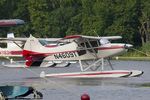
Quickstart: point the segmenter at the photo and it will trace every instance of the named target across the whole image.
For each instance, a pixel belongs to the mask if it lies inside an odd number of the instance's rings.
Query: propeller
[[[130,44],[125,44],[124,47],[125,49],[129,49],[134,46]]]

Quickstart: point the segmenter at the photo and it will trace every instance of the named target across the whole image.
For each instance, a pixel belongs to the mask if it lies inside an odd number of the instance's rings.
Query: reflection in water
[[[150,89],[150,83],[142,83],[144,84],[139,84],[140,87],[149,87]]]
[[[101,78],[89,79],[91,78],[85,79],[71,79],[51,78],[39,78],[39,76],[40,72],[44,70],[46,73],[50,73],[67,72],[76,71],[76,69],[79,69],[75,65],[71,67],[65,68],[37,68],[33,68],[29,69],[32,71],[25,70],[27,69],[15,68],[17,69],[9,68],[0,68],[0,84],[3,85],[23,85],[32,86],[43,93],[44,97],[44,99],[42,100],[49,100],[50,97],[51,99],[52,100],[62,100],[62,98],[66,98],[63,100],[79,100],[81,94],[85,92],[90,94],[91,96],[91,100],[113,100],[124,100],[149,100],[150,96],[150,87],[150,77],[149,79],[150,71],[150,62],[145,62],[139,61],[141,62],[131,61],[115,61],[114,63],[115,69],[128,69],[143,70],[144,74],[143,75],[139,77],[121,78]],[[34,75],[31,71],[38,73],[36,74],[38,75]],[[75,95],[75,96],[72,94],[77,94],[80,96]]]
[[[39,85],[39,86],[42,85],[42,87],[47,86],[54,87],[56,86],[57,88],[57,85],[70,86],[117,86],[132,87],[150,87],[150,83],[146,83],[133,81],[134,78],[48,78],[32,77],[28,77],[30,78],[25,78],[23,83],[26,84]]]

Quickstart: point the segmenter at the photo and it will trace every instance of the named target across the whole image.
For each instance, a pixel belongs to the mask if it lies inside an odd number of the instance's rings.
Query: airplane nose
[[[130,48],[134,46],[130,44],[125,44],[124,47],[125,49],[129,49]]]

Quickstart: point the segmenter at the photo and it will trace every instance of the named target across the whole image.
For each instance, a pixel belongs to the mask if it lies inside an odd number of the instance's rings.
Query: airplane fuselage
[[[33,51],[24,50],[23,54],[24,54],[25,57],[27,55],[25,54],[30,54],[31,56],[38,55],[42,55],[46,57],[45,60],[88,60],[98,58],[105,58],[110,57],[116,55],[118,55],[128,50],[124,48],[124,46],[125,44],[116,43],[112,43],[91,48],[86,48],[86,49],[81,47],[80,49],[77,44],[75,42],[71,42],[71,43],[60,46],[49,48],[42,47],[37,49],[35,48],[37,47],[31,47],[37,50],[35,52]],[[33,44],[32,46],[34,46]]]
[[[111,43],[108,41],[101,41],[98,39],[90,39],[86,40],[85,38],[80,38],[74,39],[67,41],[59,42],[61,43],[55,46],[49,47],[47,47],[43,46],[36,38],[31,36],[26,42],[24,46],[23,53],[23,55],[26,60],[26,65],[29,66],[39,66],[42,62],[55,61],[64,61],[62,60],[69,61],[77,61],[90,60],[104,58],[110,57],[121,54],[122,53],[126,51],[127,51],[127,48],[125,47],[129,47],[133,46],[129,44],[117,43]]]

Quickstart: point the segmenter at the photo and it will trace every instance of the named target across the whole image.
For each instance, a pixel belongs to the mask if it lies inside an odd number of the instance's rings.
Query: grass
[[[126,57],[120,56],[118,57],[113,57],[113,59],[120,60],[131,60],[144,61],[142,60],[147,61],[145,60],[149,61],[150,61],[150,57]]]
[[[114,57],[115,60],[116,58],[120,60],[150,60],[150,42],[145,44],[141,47],[135,48],[131,48],[129,51],[122,55],[118,57]]]
[[[150,87],[150,83],[143,83],[145,84],[141,84],[140,86],[145,87]]]

